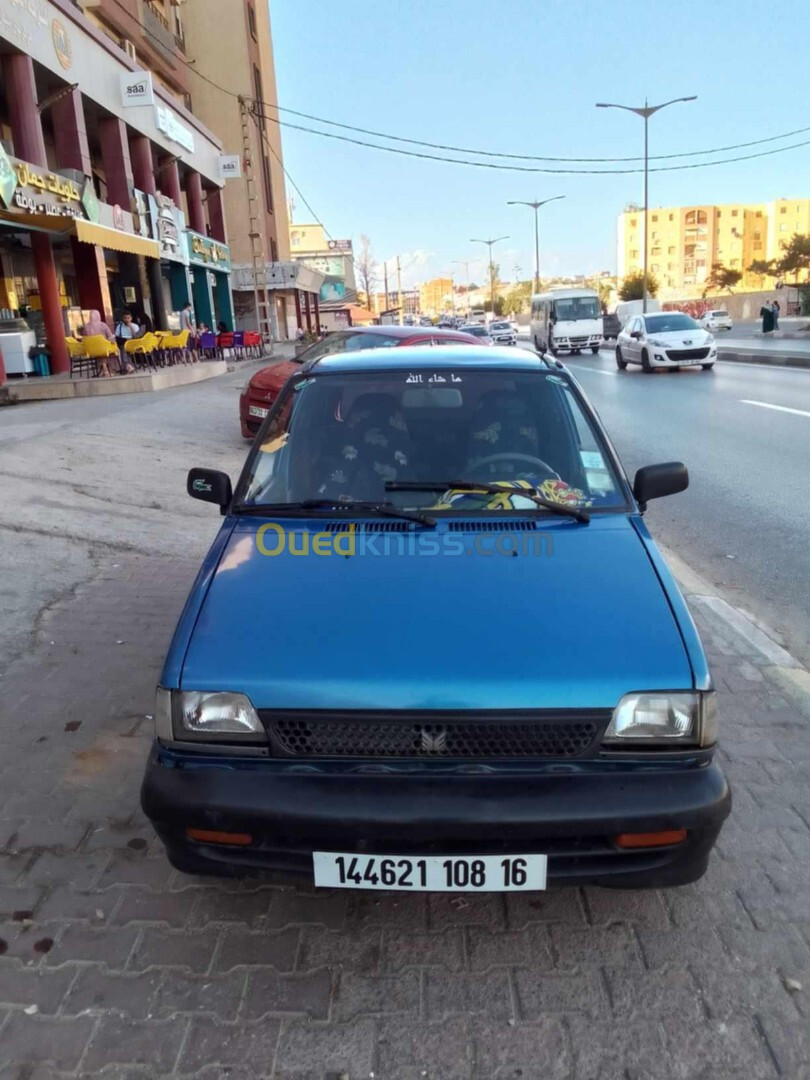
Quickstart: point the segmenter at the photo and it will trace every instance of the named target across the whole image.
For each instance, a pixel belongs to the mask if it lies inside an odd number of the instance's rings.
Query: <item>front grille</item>
[[[568,719],[557,714],[555,718],[487,722],[433,719],[423,722],[415,718],[396,722],[376,718],[366,719],[343,713],[332,719],[307,715],[295,716],[270,713],[264,716],[275,750],[282,755],[303,758],[365,758],[474,759],[569,758],[583,756],[593,749],[607,719],[592,715]]]
[[[707,358],[710,351],[709,347],[694,349],[667,349],[667,355],[672,360],[701,360]]]

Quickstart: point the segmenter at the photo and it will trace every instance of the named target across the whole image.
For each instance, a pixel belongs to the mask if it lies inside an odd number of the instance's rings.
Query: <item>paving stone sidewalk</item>
[[[723,756],[736,801],[707,876],[697,884],[673,890],[626,893],[595,889],[564,889],[528,896],[408,896],[314,891],[281,878],[244,884],[186,877],[172,870],[138,808],[138,789],[151,734],[153,688],[173,625],[198,564],[194,560],[125,557],[44,614],[34,649],[1,673],[0,692],[0,1080],[61,1080],[65,1078],[285,1080],[423,1080],[702,1078],[810,1080],[810,721],[772,684],[761,660],[711,627],[701,628],[721,695]]]

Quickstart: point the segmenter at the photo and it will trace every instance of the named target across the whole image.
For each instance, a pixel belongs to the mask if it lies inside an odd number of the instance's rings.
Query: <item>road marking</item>
[[[575,365],[570,365],[568,369],[575,373],[579,370],[586,370],[601,374],[601,375],[614,376],[618,373],[616,372],[603,369],[594,368],[587,365],[582,365],[579,364]]]
[[[787,413],[806,417],[810,417],[810,411],[803,410],[755,400],[744,399],[740,399],[741,403]]]

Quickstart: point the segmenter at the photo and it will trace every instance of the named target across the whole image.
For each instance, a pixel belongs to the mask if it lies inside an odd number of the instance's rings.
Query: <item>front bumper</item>
[[[651,355],[651,364],[658,367],[699,366],[709,363],[715,363],[717,359],[717,351],[716,346],[698,349],[688,350],[693,354],[701,354],[686,356],[678,355],[685,350],[670,350],[660,347],[648,346],[648,350]]]
[[[202,873],[278,869],[312,874],[312,851],[323,850],[376,854],[487,854],[548,853],[548,877],[552,882],[610,884],[627,887],[682,884],[700,878],[731,802],[728,786],[718,764],[588,762],[531,766],[438,766],[434,768],[364,763],[361,767],[327,762],[306,766],[254,758],[212,758],[169,750],[156,743],[149,758],[141,794],[142,805],[176,866]],[[675,847],[620,851],[611,838],[619,833],[688,829],[687,839]],[[196,843],[186,837],[187,828],[249,833],[254,841],[248,848]]]

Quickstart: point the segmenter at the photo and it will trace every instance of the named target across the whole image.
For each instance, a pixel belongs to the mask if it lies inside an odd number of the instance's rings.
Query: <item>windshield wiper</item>
[[[505,488],[496,484],[490,484],[485,482],[465,481],[436,482],[432,481],[392,481],[385,484],[385,491],[445,491],[449,490],[468,491],[480,491],[499,495],[510,494],[520,495],[530,500],[537,506],[566,516],[570,516],[583,523],[589,523],[590,515],[587,509],[558,503],[544,498],[532,490]]]
[[[400,509],[387,502],[379,502],[355,500],[349,501],[341,501],[334,499],[309,499],[296,502],[240,505],[235,512],[247,514],[266,515],[304,510],[328,510],[334,512],[348,512],[359,511],[413,522],[426,527],[436,528],[436,520],[423,514]]]

